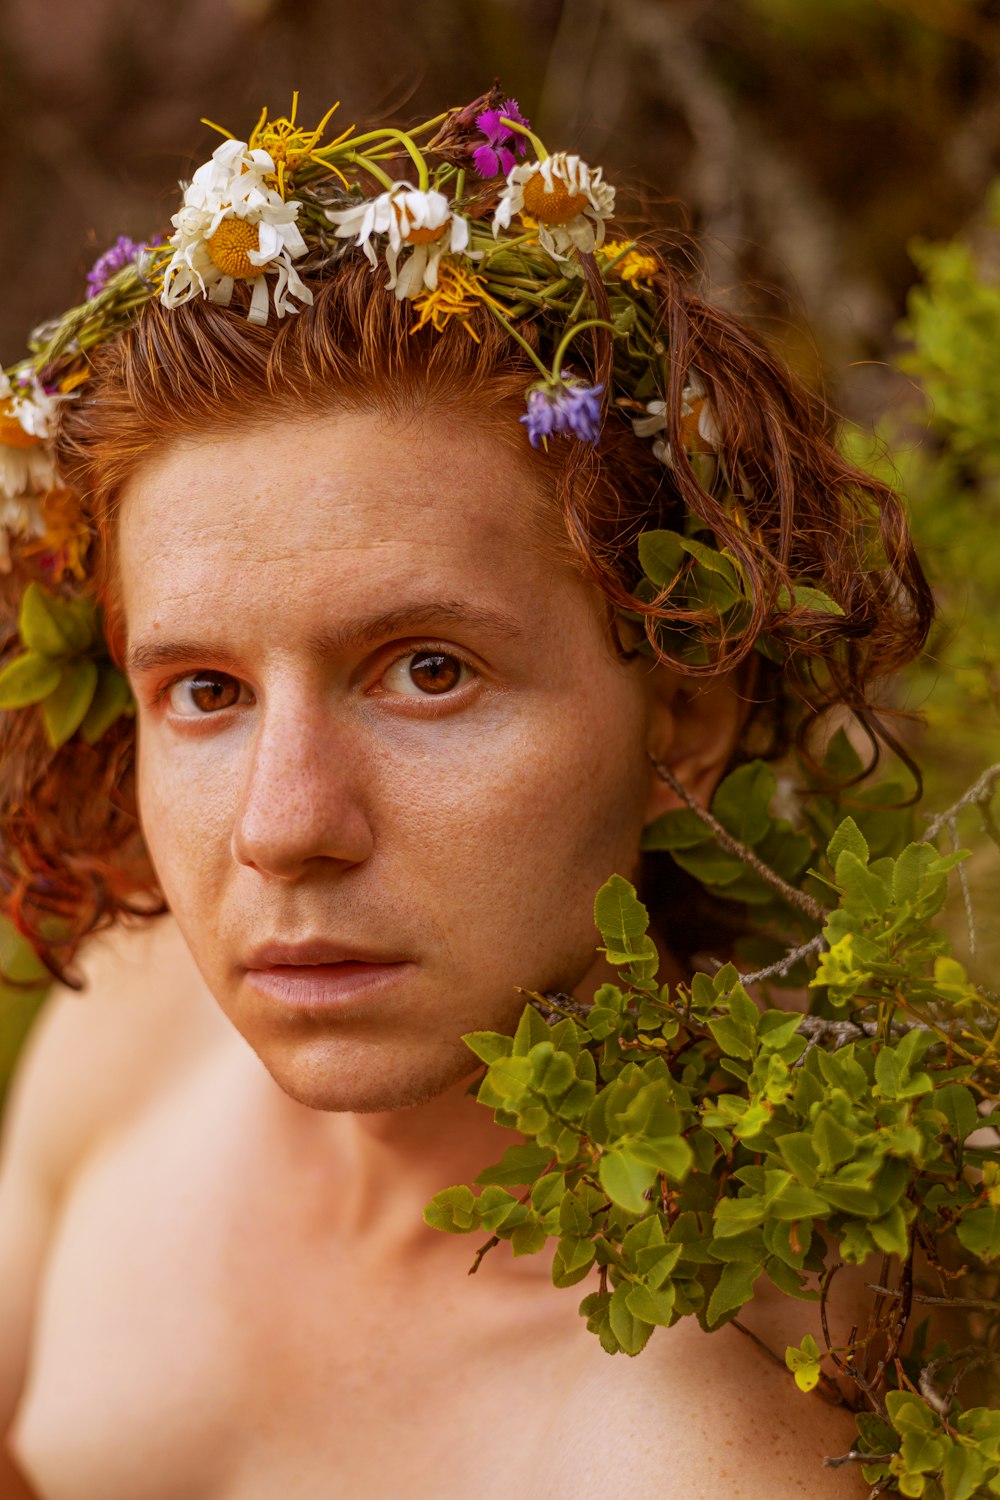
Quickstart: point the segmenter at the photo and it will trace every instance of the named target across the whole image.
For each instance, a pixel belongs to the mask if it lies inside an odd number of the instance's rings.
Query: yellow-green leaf
[[[26,647],[42,655],[56,658],[75,655],[88,649],[94,642],[93,607],[86,600],[62,600],[34,581],[28,585],[22,600],[19,615],[19,632]]]
[[[0,709],[17,709],[40,701],[48,696],[59,684],[61,669],[58,663],[36,652],[31,651],[23,654],[7,664],[0,673]]]
[[[51,744],[55,749],[64,744],[80,726],[92,702],[97,685],[98,671],[95,663],[87,658],[63,665],[60,682],[43,702],[42,709],[46,730]]]
[[[81,725],[81,735],[88,744],[95,744],[118,718],[132,708],[132,698],[127,679],[121,671],[111,664],[100,666],[96,689]]]

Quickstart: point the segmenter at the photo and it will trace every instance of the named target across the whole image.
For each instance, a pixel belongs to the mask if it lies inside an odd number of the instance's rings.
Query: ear
[[[706,678],[685,676],[657,662],[649,673],[650,708],[646,749],[650,758],[646,819],[649,823],[665,812],[684,806],[681,796],[654,770],[653,761],[665,767],[695,801],[707,808],[732,756],[752,706],[752,686],[756,674],[753,661],[718,677]]]

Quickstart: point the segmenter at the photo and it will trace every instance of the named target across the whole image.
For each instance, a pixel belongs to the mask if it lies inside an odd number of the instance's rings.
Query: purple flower
[[[116,273],[136,260],[142,251],[150,247],[150,243],[138,243],[125,236],[119,236],[115,244],[104,252],[95,263],[87,277],[87,295],[89,300],[101,292]]]
[[[536,387],[529,392],[527,398],[527,413],[518,420],[526,425],[532,446],[536,448],[553,433],[571,433],[580,440],[596,444],[599,438],[602,424],[602,411],[600,397],[604,385],[589,386],[579,382],[562,380],[558,388]]]
[[[529,121],[521,114],[516,99],[507,99],[501,109],[488,109],[476,117],[476,125],[486,138],[486,143],[478,147],[473,153],[473,165],[480,176],[487,179],[501,175],[506,177],[515,164],[515,154],[524,157],[527,143],[525,137],[510,130],[508,126],[501,123],[501,117],[507,117],[530,129]]]

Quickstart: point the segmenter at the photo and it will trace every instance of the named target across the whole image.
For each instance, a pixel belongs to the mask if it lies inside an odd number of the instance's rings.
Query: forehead
[[[123,494],[118,537],[118,561],[127,635],[140,626],[158,629],[178,615],[247,609],[252,601],[269,610],[292,609],[308,601],[348,612],[423,592],[482,600],[501,594],[521,598],[571,580],[572,570],[551,542],[554,504],[537,467],[507,439],[460,418],[427,414],[399,423],[379,413],[322,415],[295,423],[263,423],[235,432],[178,441],[136,474]]]

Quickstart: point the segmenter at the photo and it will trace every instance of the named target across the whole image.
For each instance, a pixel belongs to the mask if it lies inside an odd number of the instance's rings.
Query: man
[[[36,1034],[8,1119],[0,1201],[0,1427],[9,1430],[4,1493],[53,1500],[215,1500],[541,1496],[847,1496],[859,1492],[856,1473],[819,1466],[851,1443],[850,1415],[792,1390],[788,1374],[734,1327],[706,1336],[688,1319],[658,1333],[640,1360],[609,1359],[550,1279],[545,1258],[494,1255],[469,1279],[470,1245],[425,1227],[420,1210],[437,1190],[472,1177],[510,1142],[468,1090],[476,1070],[463,1033],[513,1027],[524,1002],[517,986],[590,998],[610,972],[596,951],[592,896],[613,870],[636,879],[643,826],[677,802],[653,761],[703,805],[734,755],[752,708],[746,662],[704,676],[623,648],[610,563],[609,515],[632,550],[642,514],[678,510],[666,461],[621,424],[583,487],[564,444],[591,440],[599,383],[558,382],[528,416],[570,434],[536,456],[515,419],[526,381],[522,339],[481,300],[425,343],[411,337],[405,307],[359,257],[302,283],[313,305],[274,330],[259,327],[261,277],[249,261],[234,305],[150,306],[109,339],[78,400],[61,412],[60,461],[100,539],[97,587],[137,705],[136,799],[148,876],[126,858],[84,861],[129,794],[122,774],[81,835],[70,811],[81,773],[133,744],[127,720],[89,751],[69,739],[31,785],[39,826],[18,835],[72,891],[104,880],[103,910],[125,909],[128,883],[160,892],[173,915],[153,931],[94,941],[87,998],[57,997]],[[820,434],[794,429],[794,399],[763,355],[750,375],[727,358],[739,334],[689,300],[677,320],[705,317],[699,367],[721,413],[754,381],[754,413],[780,412],[785,456],[798,445],[802,511],[858,484]],[[810,1326],[761,1297],[748,1324],[778,1353]],[[682,403],[648,430],[724,446],[727,436],[695,411],[701,437],[682,427],[701,397],[689,383]],[[754,455],[762,493],[784,464],[771,434]],[[785,527],[780,476],[760,535]],[[446,211],[434,203],[431,225],[401,247],[434,244]],[[22,891],[26,925],[49,887]],[[79,899],[81,936],[100,909]],[[39,945],[67,942],[38,925]],[[828,545],[806,526],[802,547]]]

